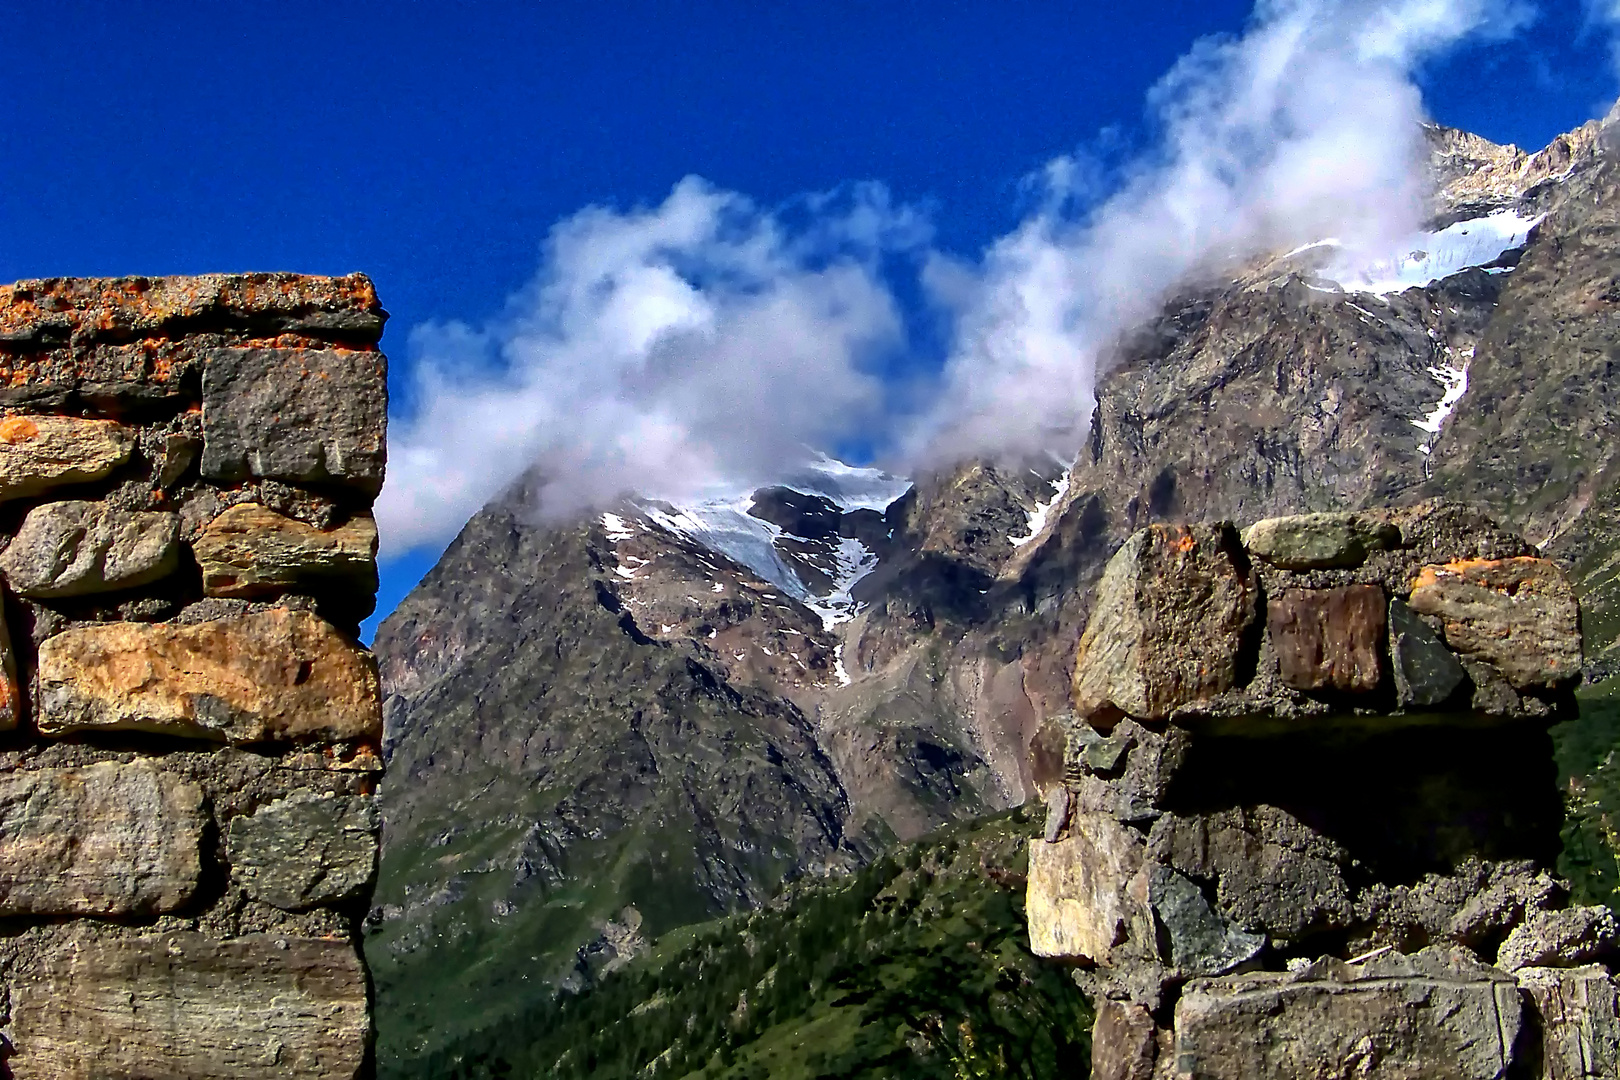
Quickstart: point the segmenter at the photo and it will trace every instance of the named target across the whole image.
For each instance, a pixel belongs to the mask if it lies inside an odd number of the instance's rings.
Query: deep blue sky
[[[370,273],[393,317],[384,347],[402,359],[408,329],[428,320],[486,318],[534,273],[547,227],[588,203],[654,203],[689,172],[767,203],[861,178],[884,181],[899,200],[930,205],[938,247],[971,254],[1019,218],[1019,179],[1051,157],[1092,141],[1101,129],[1137,125],[1145,91],[1199,35],[1240,29],[1251,5],[1228,0],[1116,3],[900,2],[528,2],[516,3],[56,3],[13,7],[0,37],[0,78],[8,114],[0,129],[0,280],[49,275],[163,274],[256,269]],[[1616,92],[1603,35],[1584,31],[1578,2],[1543,0],[1538,25],[1512,44],[1466,52],[1425,75],[1426,102],[1438,120],[1532,148],[1598,113]],[[384,608],[391,607],[429,563],[421,556],[385,567]]]

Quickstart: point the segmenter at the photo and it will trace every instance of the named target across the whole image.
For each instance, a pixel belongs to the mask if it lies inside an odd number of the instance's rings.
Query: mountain
[[[1153,520],[1235,520],[1456,496],[1480,503],[1566,564],[1584,595],[1591,678],[1610,673],[1620,649],[1620,485],[1611,432],[1620,276],[1614,237],[1616,163],[1608,146],[1612,120],[1583,126],[1532,155],[1441,127],[1428,130],[1436,192],[1431,222],[1383,259],[1355,261],[1330,238],[1188,283],[1155,319],[1118,343],[1078,458],[969,463],[910,482],[823,459],[765,489],[723,492],[681,507],[640,498],[576,521],[544,523],[529,480],[483,508],[376,636],[388,716],[385,857],[367,947],[377,979],[382,1062],[402,1062],[511,1019],[525,988],[585,989],[677,928],[761,905],[784,883],[857,869],[896,844],[1036,798],[1030,748],[1048,720],[1067,711],[1070,671],[1093,580],[1124,537]],[[1598,780],[1583,836],[1606,824]]]

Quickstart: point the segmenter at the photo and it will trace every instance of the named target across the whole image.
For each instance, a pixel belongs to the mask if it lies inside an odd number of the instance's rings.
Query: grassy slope
[[[1563,832],[1564,848],[1558,867],[1560,875],[1570,880],[1579,902],[1608,904],[1620,915],[1620,790],[1620,762],[1616,753],[1620,746],[1620,679],[1610,679],[1581,691],[1581,716],[1554,729],[1560,779],[1566,794],[1567,813]]]
[[[600,1080],[640,1075],[735,1080],[763,1077],[994,1076],[1084,1076],[1089,1058],[1090,1009],[1064,970],[1030,955],[1022,909],[1026,843],[1035,830],[1035,812],[1021,810],[950,828],[895,852],[848,878],[800,883],[764,909],[672,932],[658,941],[654,951],[580,996],[553,1001],[536,985],[527,1001],[508,1001],[504,1017],[428,1056],[381,1060],[383,1077],[589,1077]]]

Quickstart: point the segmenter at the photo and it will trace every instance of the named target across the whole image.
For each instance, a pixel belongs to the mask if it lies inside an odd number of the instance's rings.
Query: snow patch
[[[1338,261],[1324,269],[1321,275],[1339,284],[1344,291],[1386,295],[1429,285],[1472,267],[1480,267],[1527,243],[1531,232],[1545,217],[1524,218],[1512,211],[1501,211],[1482,217],[1459,222],[1436,232],[1415,233],[1401,244],[1406,253],[1358,264],[1346,250]]]
[[[1069,492],[1072,461],[1059,478],[1053,484],[1053,493],[1051,498],[1044,502],[1039,502],[1033,510],[1029,512],[1026,525],[1028,534],[1020,537],[1009,537],[1010,543],[1015,547],[1021,547],[1033,541],[1046,527],[1051,510]]]
[[[834,674],[840,686],[848,686],[852,684],[852,680],[848,674],[843,661],[843,652],[844,646],[841,642],[835,647],[834,654],[835,663]]]
[[[601,518],[601,522],[604,527],[608,539],[616,542],[631,538],[633,533],[625,519],[612,513],[604,513]]]
[[[826,629],[853,617],[857,605],[850,591],[877,566],[877,556],[856,539],[840,538],[830,567],[831,589],[824,595],[812,594],[778,552],[776,540],[787,535],[780,527],[750,515],[756,488],[718,490],[708,498],[683,506],[648,503],[641,508],[651,521],[675,534],[724,555],[819,615]],[[852,467],[822,455],[780,485],[804,494],[825,497],[846,513],[864,508],[881,512],[910,489],[910,482],[875,469]]]
[[[1424,433],[1419,439],[1418,451],[1426,456],[1431,454],[1443,426],[1466,391],[1468,384],[1468,367],[1475,351],[1470,348],[1456,355],[1456,363],[1439,366],[1429,366],[1428,373],[1443,389],[1442,397],[1422,419],[1409,421],[1414,426]]]
[[[876,469],[849,466],[825,455],[820,455],[807,465],[802,467],[779,485],[804,494],[826,497],[845,513],[861,510],[884,511],[913,487],[910,481]]]

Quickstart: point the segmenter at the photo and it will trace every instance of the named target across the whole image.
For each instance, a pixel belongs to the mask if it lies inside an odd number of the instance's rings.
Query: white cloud
[[[852,434],[895,446],[910,466],[925,467],[968,456],[1076,449],[1083,438],[1099,370],[1121,333],[1151,316],[1178,285],[1241,258],[1333,236],[1354,251],[1380,252],[1418,226],[1426,201],[1417,66],[1465,39],[1512,34],[1529,18],[1518,0],[1260,0],[1246,33],[1201,41],[1158,83],[1148,101],[1156,148],[1123,169],[1099,202],[1105,172],[1090,161],[1060,157],[1033,180],[1045,200],[1021,225],[972,262],[926,253],[922,283],[953,320],[955,333],[939,379],[899,417],[891,408],[904,392],[875,378],[871,359],[903,345],[898,306],[879,269],[884,252],[924,250],[925,229],[914,214],[892,206],[882,189],[867,185],[769,212],[693,178],[680,182],[660,206],[625,213],[591,207],[554,227],[539,275],[502,320],[478,329],[455,323],[420,328],[411,341],[418,411],[393,421],[388,482],[377,510],[387,551],[443,542],[485,501],[533,465],[542,478],[541,512],[563,516],[627,490],[679,499],[714,483],[768,481],[811,446],[827,447]]]
[[[1090,413],[1097,370],[1119,334],[1149,317],[1177,285],[1233,259],[1334,235],[1371,252],[1414,230],[1424,210],[1420,95],[1412,77],[1415,66],[1467,37],[1509,35],[1525,23],[1528,9],[1506,0],[1261,0],[1246,34],[1200,41],[1155,87],[1148,104],[1162,136],[1158,151],[1131,167],[1114,194],[1082,216],[1071,213],[1060,186],[1047,206],[990,248],[979,267],[935,264],[930,279],[957,317],[958,335],[935,403],[905,435],[909,455],[925,465],[975,453],[1077,448]],[[1058,181],[1080,170],[1062,159],[1044,172]]]
[[[389,477],[377,509],[386,554],[446,540],[487,500],[534,465],[541,478],[540,509],[545,516],[566,515],[629,490],[676,499],[721,482],[764,481],[803,456],[804,451],[876,422],[883,388],[866,367],[870,356],[901,345],[901,321],[875,264],[885,250],[914,246],[925,239],[920,221],[873,185],[812,199],[775,215],[692,177],[677,184],[662,205],[625,213],[593,206],[554,227],[539,275],[495,324],[477,329],[458,323],[421,327],[412,335],[410,373],[418,410],[391,423]],[[797,229],[783,222],[795,213],[809,220]]]

